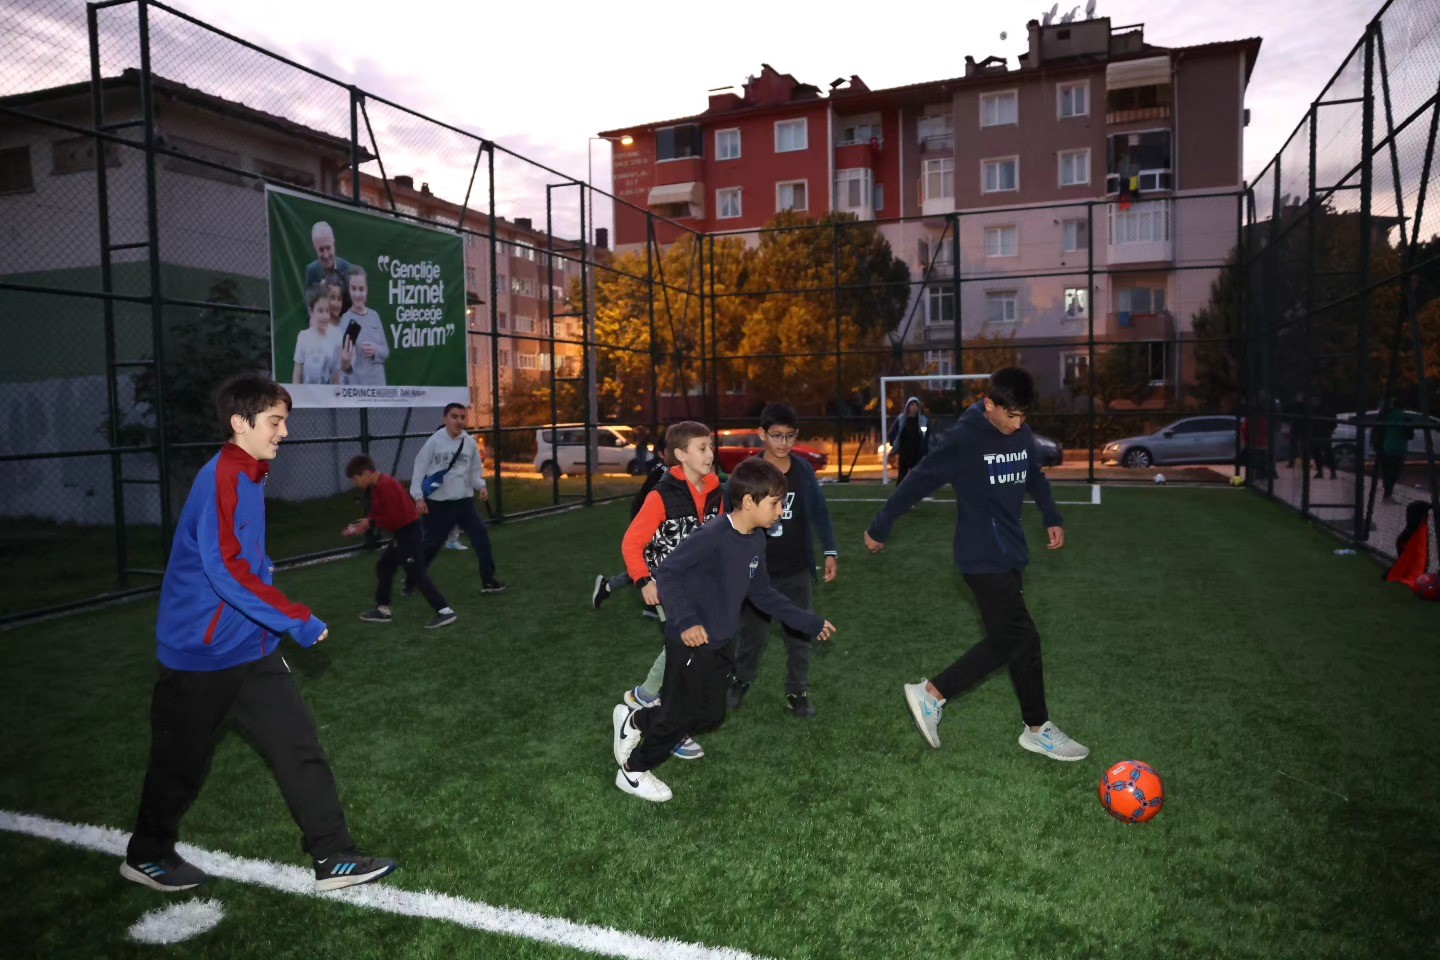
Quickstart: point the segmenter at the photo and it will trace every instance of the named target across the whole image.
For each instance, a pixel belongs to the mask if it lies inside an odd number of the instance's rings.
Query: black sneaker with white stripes
[[[164,892],[175,892],[193,889],[208,879],[205,873],[174,853],[168,857],[153,861],[123,861],[119,872],[122,877],[152,889]]]
[[[333,890],[366,883],[383,877],[394,871],[398,865],[391,859],[373,857],[352,849],[315,862],[315,888],[319,891]]]

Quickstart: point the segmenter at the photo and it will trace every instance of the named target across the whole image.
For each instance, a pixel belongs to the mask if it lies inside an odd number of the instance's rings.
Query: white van
[[[536,449],[534,463],[536,470],[548,479],[555,475],[584,474],[586,461],[586,430],[583,424],[562,424],[536,428]],[[596,450],[595,473],[624,473],[636,476],[643,468],[637,461],[633,429],[626,426],[599,425],[595,427]]]

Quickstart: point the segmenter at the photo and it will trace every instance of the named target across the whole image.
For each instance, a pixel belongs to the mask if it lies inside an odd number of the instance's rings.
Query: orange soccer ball
[[[1159,813],[1164,804],[1164,788],[1162,779],[1154,769],[1140,761],[1129,760],[1116,763],[1103,774],[1099,784],[1099,797],[1103,807],[1113,817],[1125,823],[1140,823],[1149,821]]]

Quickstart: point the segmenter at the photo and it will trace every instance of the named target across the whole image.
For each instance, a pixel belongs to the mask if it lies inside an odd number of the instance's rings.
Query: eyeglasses
[[[788,443],[794,443],[798,437],[798,432],[791,432],[789,433],[768,433],[767,436],[772,442],[785,444]]]

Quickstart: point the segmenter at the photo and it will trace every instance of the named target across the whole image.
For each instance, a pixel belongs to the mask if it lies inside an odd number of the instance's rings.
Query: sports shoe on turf
[[[374,623],[388,623],[392,621],[393,617],[392,613],[375,608],[360,615],[359,619],[365,622]]]
[[[686,738],[673,748],[672,755],[681,760],[696,760],[704,757],[704,750],[697,742],[690,738]]]
[[[1018,743],[1026,750],[1044,755],[1056,760],[1065,761],[1079,761],[1089,756],[1089,749],[1068,736],[1047,719],[1038,732],[1032,732],[1028,726],[1023,727]]]
[[[460,551],[465,551],[469,549],[461,542],[457,539],[447,540],[445,544],[445,549]]]
[[[592,605],[594,609],[598,610],[605,600],[609,598],[611,592],[606,577],[602,574],[596,576],[594,587],[592,594]]]
[[[398,867],[395,860],[370,856],[353,849],[333,855],[325,860],[315,860],[315,890],[328,891],[361,884],[386,876]]]
[[[727,712],[737,712],[742,708],[744,700],[751,683],[732,680],[727,691]]]
[[[438,613],[429,621],[425,625],[427,629],[431,629],[443,627],[455,623],[459,616],[452,609],[445,612]]]
[[[618,704],[612,712],[613,740],[613,752],[618,766],[623,767],[641,740],[641,734],[630,719],[636,711],[624,704]]]
[[[661,700],[659,695],[650,695],[640,686],[636,686],[625,692],[622,699],[625,705],[634,710],[646,709],[658,706]]]
[[[615,783],[622,791],[652,802],[665,802],[672,798],[673,794],[669,787],[648,771],[636,773],[625,770],[623,766],[617,772]]]
[[[903,685],[904,695],[915,723],[920,733],[931,747],[939,749],[940,745],[938,725],[942,718],[943,708],[940,701],[928,693],[926,678],[917,683]]]
[[[812,718],[816,716],[816,709],[805,693],[787,695],[787,701],[792,714],[798,718]]]
[[[164,892],[175,892],[193,889],[208,879],[205,873],[174,853],[168,857],[155,861],[132,861],[127,858],[121,865],[119,871],[122,877],[152,889]]]
[[[646,606],[642,610],[642,617],[660,621],[661,618],[655,607]]]
[[[482,583],[481,593],[494,593],[503,592],[506,588],[506,584],[498,579],[493,579]]]

